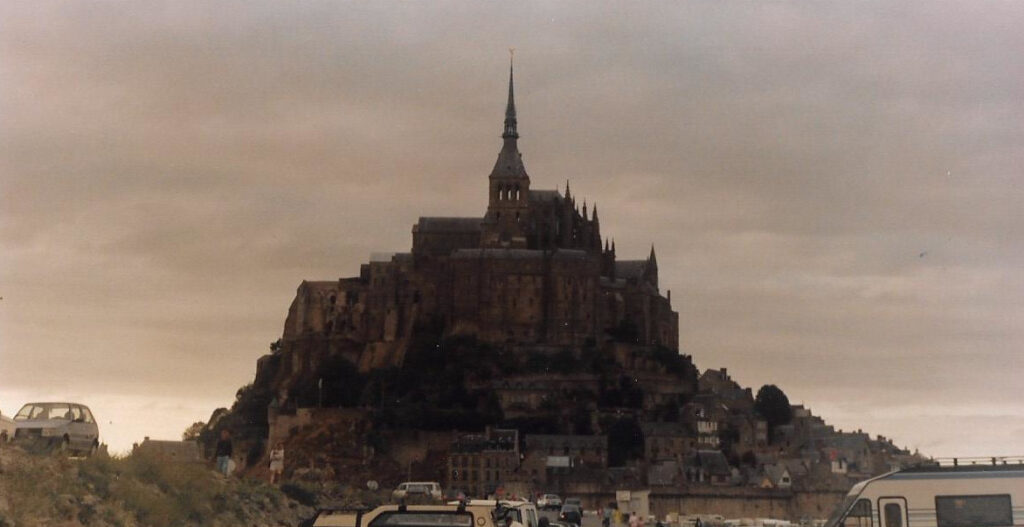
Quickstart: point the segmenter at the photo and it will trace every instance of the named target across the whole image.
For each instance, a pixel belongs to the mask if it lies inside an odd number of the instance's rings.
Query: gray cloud
[[[4,213],[0,217],[0,384],[20,398],[52,393],[65,382],[69,393],[133,400],[125,415],[177,391],[191,395],[174,418],[152,426],[182,428],[196,416],[197,398],[221,406],[252,376],[254,361],[278,335],[298,281],[354,275],[371,251],[402,250],[417,215],[479,215],[485,206],[485,177],[498,150],[508,45],[517,47],[517,99],[525,161],[536,188],[554,188],[571,179],[575,194],[598,202],[604,231],[616,239],[621,257],[641,256],[656,243],[664,288],[672,290],[684,348],[703,368],[725,366],[748,386],[772,382],[847,427],[877,425],[901,442],[952,455],[960,445],[942,427],[906,414],[955,405],[965,415],[989,416],[988,407],[1017,409],[1001,430],[998,416],[984,422],[1006,440],[984,447],[1012,449],[1010,430],[1022,426],[1011,387],[1024,369],[1023,232],[1024,103],[1021,94],[1024,6],[1013,2],[748,4],[705,2],[628,7],[538,3],[514,6],[447,4],[42,4],[0,5],[0,180]],[[896,399],[904,413],[876,419]],[[0,401],[8,412],[21,401]]]

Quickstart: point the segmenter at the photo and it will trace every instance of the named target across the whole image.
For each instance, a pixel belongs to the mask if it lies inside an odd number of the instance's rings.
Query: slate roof
[[[484,249],[458,249],[452,253],[451,258],[456,259],[486,258],[493,259],[539,259],[544,257],[545,251],[540,250],[522,249],[488,248]],[[578,260],[587,259],[587,251],[570,249],[562,249],[548,253],[552,259],[559,260]]]
[[[677,476],[680,473],[678,464],[674,461],[666,461],[659,464],[652,465],[648,470],[648,484],[653,485],[666,486],[675,484]]]
[[[481,231],[482,218],[466,217],[420,217],[416,226],[417,232],[441,232],[450,233],[454,232],[463,233],[475,233]]]
[[[778,485],[782,483],[783,477],[787,475],[788,471],[785,465],[779,464],[764,465],[765,475],[769,478],[773,485]]]
[[[620,260],[615,262],[615,272],[617,277],[638,279],[642,277],[647,265],[647,260]]]
[[[529,195],[529,201],[551,201],[562,198],[558,190],[530,190]]]
[[[690,459],[689,465],[703,467],[708,474],[727,476],[731,475],[731,469],[725,456],[720,450],[698,450]]]

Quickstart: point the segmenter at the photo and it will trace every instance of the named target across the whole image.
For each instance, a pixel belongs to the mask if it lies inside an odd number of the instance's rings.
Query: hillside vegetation
[[[100,454],[88,459],[74,459],[58,456],[30,454],[16,447],[0,446],[0,527],[57,525],[69,527],[80,526],[295,526],[313,515],[319,492],[292,484],[279,489],[257,481],[223,477],[201,464],[168,463],[147,455],[137,454],[121,458]]]

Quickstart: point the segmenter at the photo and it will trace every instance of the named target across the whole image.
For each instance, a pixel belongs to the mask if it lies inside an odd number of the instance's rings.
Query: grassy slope
[[[16,447],[0,447],[0,526],[13,525],[94,525],[133,526],[296,525],[314,512],[311,507],[298,503],[276,488],[256,481],[222,477],[203,465],[166,463],[148,456],[134,455],[123,458],[112,458],[101,454],[85,460],[27,454]]]

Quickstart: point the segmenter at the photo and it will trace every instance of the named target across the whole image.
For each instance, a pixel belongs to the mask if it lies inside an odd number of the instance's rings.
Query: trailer
[[[828,520],[827,527],[1001,527],[1024,526],[1024,456],[1018,457],[971,458],[943,460],[882,475],[856,484]]]

